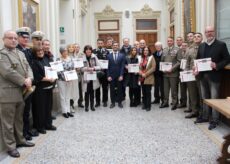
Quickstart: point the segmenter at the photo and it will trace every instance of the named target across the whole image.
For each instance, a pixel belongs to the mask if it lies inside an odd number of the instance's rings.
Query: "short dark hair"
[[[187,33],[187,35],[191,33],[194,35],[195,33],[191,31]]]
[[[93,49],[91,45],[86,45],[84,48],[83,52],[86,53],[86,50],[91,50],[92,53]]]
[[[120,44],[116,41],[113,41],[112,44],[113,46],[115,43]]]
[[[169,38],[173,40],[174,40],[174,37],[170,36],[168,36],[168,40]]]
[[[104,39],[100,38],[99,39],[98,37],[97,42],[101,41],[104,42]]]

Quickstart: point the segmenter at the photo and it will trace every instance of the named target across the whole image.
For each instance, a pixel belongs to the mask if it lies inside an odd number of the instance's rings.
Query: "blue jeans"
[[[200,81],[201,89],[201,94],[202,100],[207,99],[217,99],[219,98],[220,88],[220,82],[215,82],[211,81],[210,77],[209,77],[206,73]],[[219,112],[214,109],[211,109],[210,107],[203,103],[203,107],[202,116],[203,119],[208,119],[209,117],[209,113],[212,112],[212,121],[217,122],[218,122],[219,118]]]

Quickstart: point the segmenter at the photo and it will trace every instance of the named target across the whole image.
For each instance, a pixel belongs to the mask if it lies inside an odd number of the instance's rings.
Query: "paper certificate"
[[[128,64],[128,72],[131,73],[138,73],[139,71],[139,64]]]
[[[84,72],[84,80],[88,81],[93,80],[97,80],[97,75],[95,71],[93,72]]]
[[[80,68],[84,67],[84,65],[83,58],[77,58],[73,59],[74,64],[74,68]]]
[[[102,69],[108,69],[108,60],[99,60],[101,68]]]
[[[70,70],[72,71],[65,71],[64,73],[65,79],[66,81],[77,80],[78,78],[77,74],[75,70]]]
[[[211,62],[211,58],[203,58],[205,59],[200,59],[194,60],[194,63],[197,68],[197,71],[200,72],[204,71],[208,71],[212,70],[211,66],[212,60]]]
[[[57,71],[50,67],[46,67],[45,65],[44,69],[45,67],[45,77],[47,78],[58,79],[57,72]]]
[[[160,70],[163,71],[167,71],[171,69],[172,67],[172,63],[170,62],[160,62]]]
[[[196,79],[195,80],[195,75],[194,75],[192,70],[188,70],[190,71],[184,71],[180,72],[180,76],[181,82],[186,82],[195,81]]]
[[[185,70],[187,61],[186,59],[182,59],[181,61],[180,68],[183,70]]]
[[[58,72],[63,71],[64,70],[63,66],[62,61],[56,61],[54,62],[50,62],[51,68],[57,71]]]

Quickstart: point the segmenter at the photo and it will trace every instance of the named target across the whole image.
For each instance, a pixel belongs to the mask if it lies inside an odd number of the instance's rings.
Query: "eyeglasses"
[[[205,33],[211,33],[215,31],[213,31],[205,31]]]
[[[18,38],[16,37],[5,37],[6,39],[13,40],[18,40]]]

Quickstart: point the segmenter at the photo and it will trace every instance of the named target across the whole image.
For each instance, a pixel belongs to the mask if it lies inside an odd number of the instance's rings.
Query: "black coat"
[[[205,43],[200,44],[199,49],[198,47],[197,59],[208,58],[206,57],[211,57],[212,62],[215,62],[216,64],[216,70],[209,71],[205,72],[200,72],[199,74],[199,78],[202,78],[204,74],[208,74],[208,75],[213,82],[220,82],[223,68],[230,62],[230,56],[227,48],[226,43],[223,42],[216,39],[215,40],[212,45],[209,46],[210,50],[208,54],[206,53],[205,55],[205,50],[208,45]]]
[[[123,55],[128,56],[129,55],[131,50],[131,46],[130,45],[127,47],[125,47],[124,44],[120,50],[120,53],[125,54]]]
[[[153,55],[155,59],[156,65],[156,69],[154,73],[154,76],[163,76],[163,73],[164,72],[160,71],[160,62],[161,62],[162,51],[160,52],[161,54],[160,56],[157,56],[157,52],[156,50],[153,54]]]
[[[139,79],[139,75],[137,74],[131,73],[127,73],[125,77],[124,85],[127,86],[129,86],[131,88],[137,88],[139,86],[138,83]],[[133,58],[132,58],[129,56],[127,56],[126,59],[127,66],[129,64],[134,64],[139,63],[138,59],[137,57]]]

